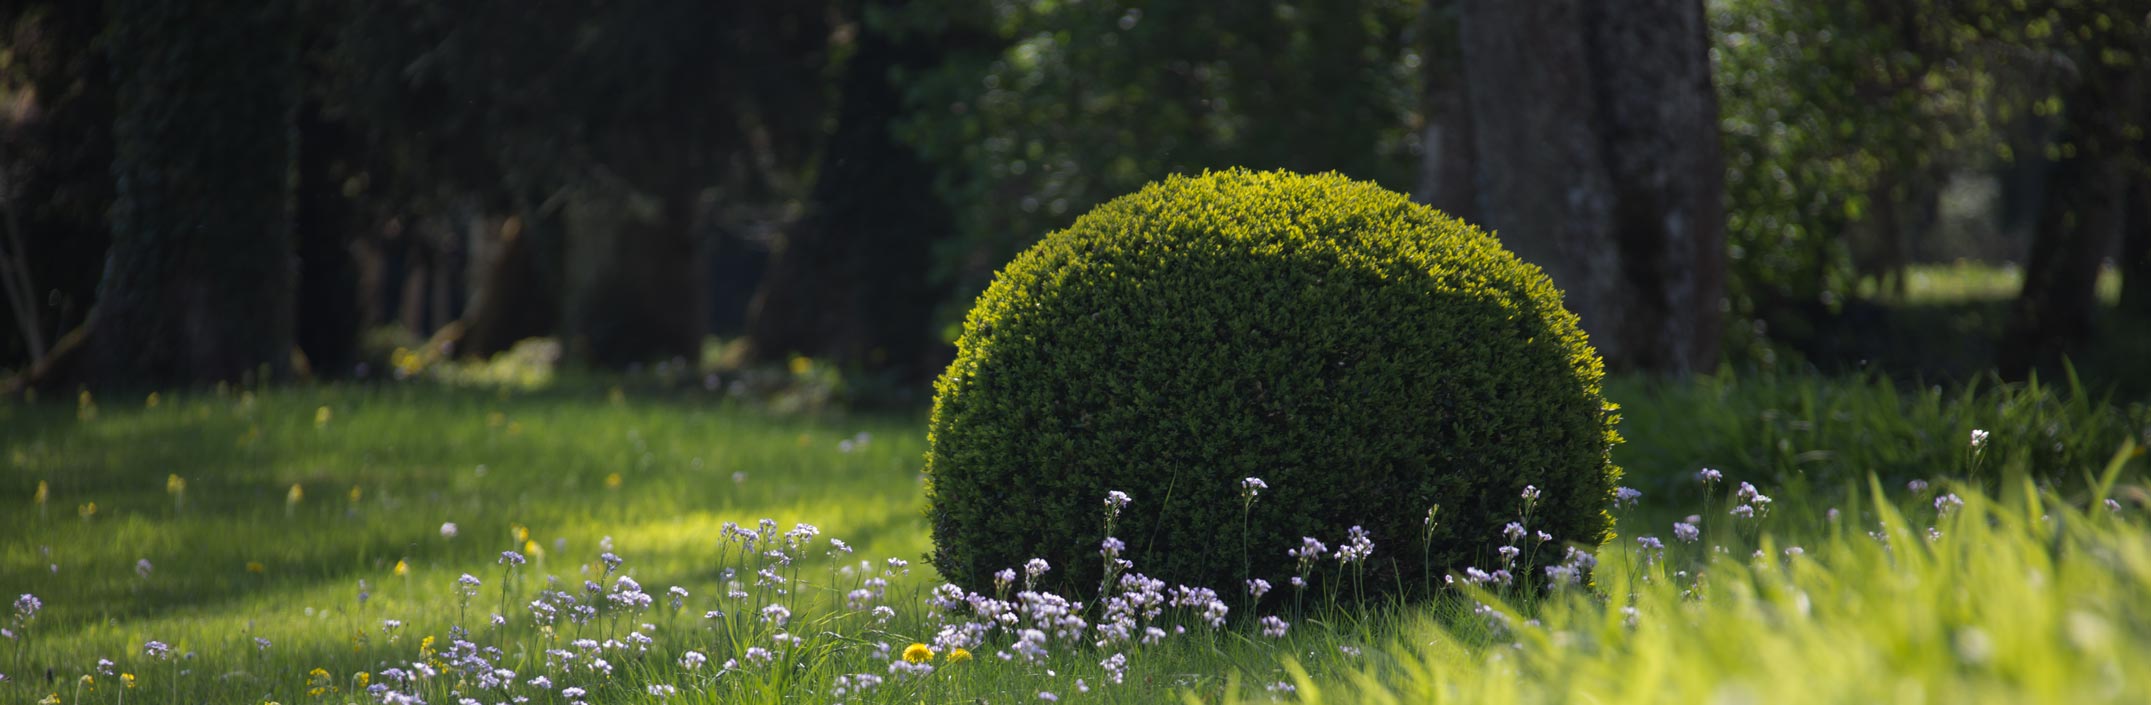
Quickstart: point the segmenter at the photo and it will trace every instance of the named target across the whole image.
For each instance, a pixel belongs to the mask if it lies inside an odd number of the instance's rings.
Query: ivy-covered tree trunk
[[[799,353],[919,380],[931,377],[936,343],[931,326],[934,307],[945,294],[930,283],[928,259],[934,240],[953,231],[953,217],[933,190],[933,174],[909,146],[898,141],[890,128],[904,112],[903,98],[892,74],[936,66],[942,53],[937,37],[914,33],[895,37],[869,29],[846,65],[835,131],[821,161],[807,216],[781,242],[750,308],[748,334],[756,357],[766,360]]]
[[[111,0],[107,42],[115,77],[116,103],[112,243],[98,295],[88,362],[97,381],[114,384],[179,384],[248,379],[261,370],[280,377],[290,370],[294,322],[293,180],[299,79],[293,8],[289,0]]]
[[[1701,0],[1637,0],[1632,2],[1463,0],[1461,19],[1465,72],[1476,140],[1484,221],[1520,256],[1547,269],[1611,368],[1677,374],[1709,370],[1718,363],[1724,271],[1723,171]]]

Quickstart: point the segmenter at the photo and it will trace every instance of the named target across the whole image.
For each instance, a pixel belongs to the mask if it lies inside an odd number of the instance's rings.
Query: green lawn
[[[921,515],[922,418],[897,415],[780,415],[694,393],[576,383],[532,391],[463,390],[422,383],[45,403],[0,405],[0,596],[36,595],[35,618],[0,606],[0,703],[233,702],[501,702],[1036,702],[1047,692],[1064,701],[1609,702],[2151,702],[2151,546],[2141,458],[2107,462],[2151,427],[2145,412],[2050,386],[1904,391],[1872,381],[1713,379],[1677,384],[1615,383],[1629,442],[1615,451],[1644,502],[1617,510],[1619,537],[1599,549],[1595,584],[1544,595],[1461,589],[1433,605],[1276,613],[1292,625],[1280,638],[1237,611],[1239,590],[1214,585],[1237,613],[1219,630],[1180,606],[1139,622],[1165,631],[1158,643],[1110,640],[1093,605],[1082,633],[1045,634],[1033,661],[1012,629],[976,635],[963,663],[937,645],[929,674],[906,674],[902,652],[970,614],[930,608],[929,536]],[[1735,519],[1733,489],[1745,480],[1775,499],[1760,519]],[[750,555],[725,522],[753,528],[766,516],[776,527]],[[1679,541],[1672,523],[1701,514],[1697,543]],[[1724,470],[1722,485],[1694,481],[1704,465]],[[1377,537],[1377,550],[1405,550],[1410,539]],[[1974,427],[1991,434],[1976,450],[1966,440]],[[151,640],[173,647],[167,658],[144,651]],[[467,597],[457,586],[466,573],[480,583]]]

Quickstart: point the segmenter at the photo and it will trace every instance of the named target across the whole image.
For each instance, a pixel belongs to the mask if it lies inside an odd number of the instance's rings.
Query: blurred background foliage
[[[668,377],[718,388],[788,375],[798,361],[902,400],[946,363],[962,311],[1010,256],[1099,203],[1168,174],[1231,166],[1339,172],[1404,192],[1511,236],[1489,204],[1486,140],[1472,141],[1472,122],[1557,117],[1487,113],[1489,55],[1468,39],[1517,6],[1464,0],[1209,3],[1178,0],[735,0],[720,3],[274,0],[270,4],[128,0],[187,21],[212,23],[269,6],[288,30],[295,103],[253,114],[289,130],[288,159],[232,154],[215,169],[288,174],[289,208],[276,217],[293,248],[293,282],[250,282],[245,300],[291,302],[290,360],[190,340],[188,360],[248,359],[248,365],[142,365],[144,341],[187,339],[182,325],[147,332],[96,321],[101,291],[179,292],[188,279],[216,281],[229,252],[181,236],[147,252],[113,215],[115,165],[171,146],[113,129],[124,115],[176,126],[239,118],[165,95],[134,54],[114,52],[113,38],[161,30],[114,0],[25,0],[0,9],[0,259],[9,305],[0,365],[14,388],[197,383],[231,378],[376,377],[407,373],[411,362],[556,360],[579,368],[665,370]],[[1872,369],[1903,379],[1966,378],[1997,367],[2013,377],[2075,359],[2091,384],[2151,389],[2132,373],[2151,345],[2151,175],[2143,138],[2151,91],[2151,10],[2139,0],[1702,0],[1653,4],[1705,19],[1713,109],[1722,179],[1723,243],[1720,362],[1737,370]],[[157,321],[240,318],[182,295],[147,295]],[[238,218],[215,198],[173,198],[173,218]],[[1582,127],[1615,139],[1634,126],[1611,120]],[[180,35],[170,45],[215,55],[209,39]],[[139,270],[150,284],[109,281],[111,272]]]

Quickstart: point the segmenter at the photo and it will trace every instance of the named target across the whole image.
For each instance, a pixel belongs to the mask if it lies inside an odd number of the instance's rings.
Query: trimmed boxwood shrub
[[[967,316],[956,359],[937,382],[926,468],[935,566],[946,579],[981,593],[992,589],[994,572],[1042,556],[1055,568],[1045,579],[1053,588],[1092,595],[1102,578],[1103,501],[1109,490],[1125,491],[1135,500],[1115,525],[1137,573],[1235,595],[1250,576],[1284,587],[1297,568],[1286,552],[1311,536],[1337,548],[1354,525],[1366,528],[1376,546],[1371,558],[1348,572],[1327,557],[1313,585],[1354,573],[1365,594],[1424,590],[1452,570],[1498,567],[1503,525],[1522,518],[1526,485],[1541,490],[1526,524],[1556,539],[1527,552],[1539,566],[1558,561],[1562,542],[1595,546],[1605,538],[1616,468],[1609,459],[1616,417],[1599,392],[1603,366],[1542,270],[1520,261],[1485,232],[1374,185],[1337,176],[1235,170],[1170,178],[1098,207],[1020,255],[1000,273]],[[1247,476],[1268,485],[1248,510],[1240,492]],[[1434,505],[1441,507],[1429,535],[1424,520]]]

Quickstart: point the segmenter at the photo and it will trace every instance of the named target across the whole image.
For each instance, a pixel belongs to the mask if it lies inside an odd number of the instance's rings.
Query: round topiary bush
[[[1136,572],[1233,596],[1250,577],[1284,587],[1300,568],[1288,553],[1310,536],[1338,549],[1353,526],[1364,527],[1376,547],[1367,561],[1347,566],[1325,556],[1310,583],[1325,586],[1341,576],[1367,593],[1426,590],[1452,570],[1500,567],[1505,524],[1522,521],[1529,529],[1515,574],[1560,560],[1563,542],[1594,546],[1604,539],[1617,469],[1609,459],[1616,417],[1599,392],[1603,366],[1542,270],[1518,260],[1487,233],[1387,190],[1340,176],[1237,170],[1171,178],[1100,206],[1023,253],[1001,272],[969,313],[954,361],[937,383],[926,466],[935,566],[950,582],[984,593],[995,572],[1042,556],[1055,568],[1044,580],[1055,589],[1092,595],[1103,577],[1104,497],[1116,489],[1133,497],[1113,528]],[[1244,478],[1267,484],[1250,505],[1244,501]],[[1526,517],[1525,487],[1539,490]]]

